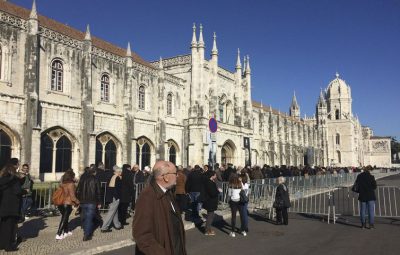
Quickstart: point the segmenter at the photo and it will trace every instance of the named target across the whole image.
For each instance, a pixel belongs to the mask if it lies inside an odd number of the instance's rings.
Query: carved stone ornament
[[[387,152],[389,151],[388,142],[386,141],[377,141],[373,143],[372,146],[374,152]]]

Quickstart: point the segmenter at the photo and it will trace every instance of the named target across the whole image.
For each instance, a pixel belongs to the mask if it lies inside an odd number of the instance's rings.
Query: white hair
[[[278,184],[286,183],[284,182],[286,181],[285,177],[281,176],[279,177],[278,178],[277,182],[278,180]]]

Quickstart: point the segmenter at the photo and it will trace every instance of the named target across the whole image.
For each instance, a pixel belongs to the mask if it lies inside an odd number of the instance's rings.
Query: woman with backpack
[[[68,223],[69,221],[69,217],[72,211],[72,206],[76,206],[79,205],[79,201],[76,197],[75,174],[72,169],[68,169],[64,174],[62,178],[62,182],[60,186],[63,192],[62,191],[63,196],[63,200],[62,204],[58,205],[58,208],[61,214],[61,218],[59,226],[56,237],[56,240],[61,240],[67,237],[72,235],[72,233],[69,229]]]
[[[276,210],[276,217],[277,225],[288,225],[288,214],[287,209],[291,207],[289,196],[289,191],[285,183],[285,178],[281,175],[278,179],[278,185],[276,189],[275,201],[273,206]],[[283,223],[282,221],[283,218]]]

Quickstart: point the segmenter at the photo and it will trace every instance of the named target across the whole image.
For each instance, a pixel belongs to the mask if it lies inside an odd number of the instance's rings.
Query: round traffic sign
[[[209,129],[211,133],[213,133],[217,132],[218,126],[217,122],[215,118],[210,118],[209,121]]]

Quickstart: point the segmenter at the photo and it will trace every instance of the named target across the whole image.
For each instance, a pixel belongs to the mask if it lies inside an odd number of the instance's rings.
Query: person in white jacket
[[[237,175],[232,175],[229,181],[228,195],[230,208],[231,210],[231,230],[230,235],[231,237],[235,237],[236,225],[236,218],[237,212],[238,210],[241,217],[241,231],[244,236],[246,236],[246,231],[243,220],[242,211],[243,204],[240,203],[240,191],[241,191],[243,187],[242,183],[240,179]]]

